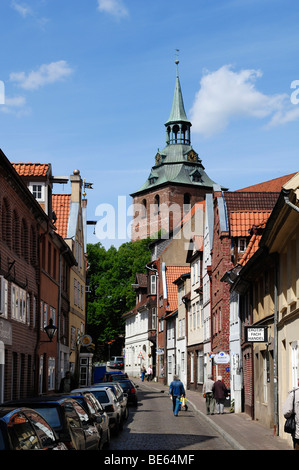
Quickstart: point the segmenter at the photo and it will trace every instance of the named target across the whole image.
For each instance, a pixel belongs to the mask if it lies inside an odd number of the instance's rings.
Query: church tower
[[[166,145],[162,151],[158,151],[155,157],[155,162],[146,181],[141,188],[131,194],[133,201],[132,241],[150,236],[154,239],[160,232],[162,236],[172,231],[195,203],[205,199],[205,194],[212,192],[214,182],[207,175],[197,152],[191,146],[191,124],[186,115],[179,77],[178,67],[179,61],[176,61],[177,70],[174,94],[170,116],[165,124],[166,130]]]

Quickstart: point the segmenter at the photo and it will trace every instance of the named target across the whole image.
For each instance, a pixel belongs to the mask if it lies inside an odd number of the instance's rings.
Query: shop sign
[[[268,327],[256,327],[248,326],[246,327],[245,328],[245,342],[267,342],[268,340]]]

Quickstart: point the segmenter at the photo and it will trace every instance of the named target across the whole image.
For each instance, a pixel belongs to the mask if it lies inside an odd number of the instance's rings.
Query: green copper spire
[[[190,133],[191,124],[186,115],[183,100],[179,77],[178,68],[179,61],[176,59],[177,72],[175,88],[171,112],[168,120],[165,124],[166,128],[166,141],[167,145],[172,144],[183,144],[190,145],[191,142]]]

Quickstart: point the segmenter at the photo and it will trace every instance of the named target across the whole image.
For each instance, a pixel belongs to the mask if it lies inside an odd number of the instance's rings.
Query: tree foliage
[[[91,336],[96,347],[96,356],[98,355],[100,346],[117,339],[120,335],[124,335],[124,322],[122,315],[133,308],[135,304],[135,294],[131,286],[135,281],[136,272],[146,272],[145,266],[150,260],[149,239],[132,242],[123,243],[117,250],[113,245],[107,251],[100,243],[87,245],[88,263],[88,281],[90,293],[88,295],[87,318],[87,332]]]

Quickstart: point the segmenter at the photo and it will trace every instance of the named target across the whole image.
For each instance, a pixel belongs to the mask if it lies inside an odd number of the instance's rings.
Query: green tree
[[[95,356],[96,360],[103,359],[107,359],[107,343],[116,340],[115,347],[117,348],[120,336],[125,336],[123,314],[132,309],[135,304],[135,294],[131,286],[135,281],[136,272],[146,272],[145,265],[150,261],[151,255],[149,248],[150,239],[146,239],[137,241],[124,243],[117,249],[112,245],[107,251],[100,243],[87,245],[88,263],[88,281],[90,293],[88,294],[87,317],[87,332],[92,338],[95,345]],[[122,351],[114,351],[118,355]]]

